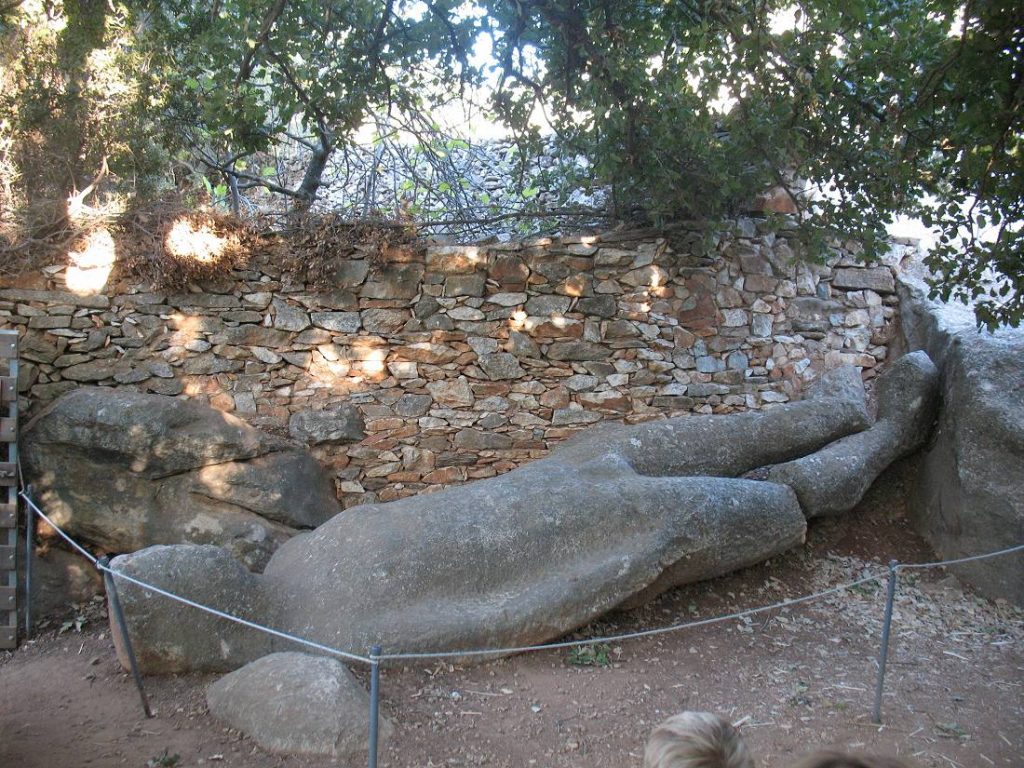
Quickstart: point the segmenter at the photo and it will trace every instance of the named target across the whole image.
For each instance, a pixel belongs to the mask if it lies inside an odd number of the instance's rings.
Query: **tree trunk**
[[[314,149],[308,164],[301,183],[295,192],[295,201],[292,210],[297,213],[303,213],[309,210],[316,199],[318,190],[322,184],[322,177],[329,159],[334,149],[333,143],[322,135],[319,146]]]
[[[235,216],[239,216],[240,212],[240,194],[238,186],[238,177],[232,173],[226,173],[224,176],[230,192],[230,205],[231,211]]]

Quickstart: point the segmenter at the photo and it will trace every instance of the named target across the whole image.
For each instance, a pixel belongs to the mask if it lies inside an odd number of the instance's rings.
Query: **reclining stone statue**
[[[920,446],[934,417],[938,372],[922,352],[896,361],[878,384],[878,420],[872,426],[858,370],[844,367],[826,373],[807,399],[760,411],[720,416],[687,416],[631,426],[600,426],[578,435],[543,459],[501,476],[403,500],[355,507],[282,544],[260,575],[249,572],[223,548],[195,545],[156,546],[114,559],[113,568],[196,601],[330,647],[361,654],[377,643],[387,652],[452,651],[542,643],[574,630],[613,608],[640,604],[675,586],[718,576],[765,560],[803,542],[808,516],[843,511],[816,500],[836,494],[843,509],[851,509],[886,465]],[[173,602],[122,580],[119,588],[141,668],[148,673],[231,670],[276,650],[308,650]],[[751,471],[768,469],[769,481],[741,477]]]

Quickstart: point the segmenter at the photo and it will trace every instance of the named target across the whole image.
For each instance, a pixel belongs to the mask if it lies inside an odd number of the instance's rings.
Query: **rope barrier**
[[[866,583],[880,581],[885,578],[885,574],[878,574],[834,587],[820,592],[782,601],[774,604],[762,606],[733,613],[670,626],[609,636],[528,646],[491,649],[476,649],[460,651],[420,652],[382,654],[378,657],[382,660],[403,660],[452,658],[456,657],[522,653],[527,652],[551,650],[622,641],[665,634],[685,629],[709,625],[742,618],[748,616],[813,601]]]
[[[90,561],[93,565],[98,567],[98,559],[80,545],[62,530],[58,525],[39,509],[27,494],[22,490],[19,495],[35,513],[48,524],[60,537],[80,554]]]
[[[899,570],[904,569],[922,569],[938,567],[976,561],[995,557],[1022,551],[1024,551],[1024,544],[1020,544],[1006,549],[965,557],[947,560],[922,563],[912,563],[908,564],[896,563],[895,568]]]
[[[97,564],[98,569],[115,577],[132,583],[139,587],[163,596],[180,603],[258,631],[262,632],[352,661],[356,661],[369,665],[375,663],[370,658],[347,652],[286,633],[233,615],[199,603],[170,592],[111,568]]]
[[[255,630],[317,650],[352,661],[356,661],[369,665],[374,663],[370,658],[338,649],[288,634],[196,602],[143,581],[105,565],[76,542],[39,509],[23,491],[21,496],[38,516],[47,522],[60,536],[86,558],[102,573],[108,573],[112,576],[129,582],[172,600],[210,614]]]
[[[867,583],[880,582],[887,578],[888,570],[818,592],[728,614],[657,628],[600,637],[525,646],[497,648],[397,653],[376,653],[371,657],[347,652],[265,626],[196,602],[111,568],[103,564],[57,525],[22,491],[20,495],[37,515],[50,525],[62,539],[90,561],[98,570],[180,603],[255,630],[348,660],[374,666],[383,661],[442,659],[482,656],[504,655],[561,649],[624,641],[654,636],[740,619],[749,616],[811,602]],[[926,569],[990,558],[1024,551],[1024,543],[1005,549],[958,559],[920,563],[892,563],[891,569]]]

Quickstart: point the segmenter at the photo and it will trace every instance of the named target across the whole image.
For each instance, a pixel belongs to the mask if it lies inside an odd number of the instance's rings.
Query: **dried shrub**
[[[394,260],[396,253],[418,252],[425,248],[412,224],[405,222],[373,218],[355,220],[345,219],[336,214],[309,213],[293,220],[290,228],[283,233],[287,252],[283,264],[284,270],[298,280],[322,288],[329,287],[335,282],[335,268],[339,263],[354,258],[364,258],[376,267]]]
[[[73,218],[66,213],[46,233],[37,229],[31,236],[0,238],[0,271],[17,275],[50,263],[73,262],[89,249],[89,241],[98,233],[111,236],[116,257],[114,274],[117,278],[140,279],[159,289],[182,289],[193,283],[229,276],[233,270],[253,265],[274,266],[270,273],[288,275],[295,281],[326,289],[334,284],[336,267],[350,258],[366,259],[375,266],[416,257],[424,247],[414,227],[408,223],[372,218],[353,221],[334,214],[305,214],[288,218],[286,229],[273,229],[281,222],[261,218],[246,221],[230,213],[195,208],[174,195],[122,210],[114,206],[81,208]]]
[[[71,253],[83,250],[88,239],[96,233],[108,230],[116,232],[121,218],[116,200],[92,207],[83,207],[70,213],[68,200],[37,200],[32,204],[21,208],[0,220],[0,273],[13,276],[32,271],[46,265],[67,261]]]
[[[203,210],[186,210],[176,199],[137,209],[123,215],[118,222],[119,273],[143,278],[159,288],[182,288],[192,282],[213,279],[230,274],[231,270],[245,265],[263,249],[265,236],[250,224],[230,214]]]

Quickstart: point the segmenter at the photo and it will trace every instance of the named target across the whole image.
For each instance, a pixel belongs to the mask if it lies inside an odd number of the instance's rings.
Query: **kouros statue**
[[[711,578],[763,561],[803,542],[808,517],[850,510],[888,463],[916,449],[926,437],[936,408],[937,371],[923,352],[899,359],[876,384],[877,420],[870,418],[859,371],[845,366],[826,373],[805,400],[735,415],[686,416],[632,426],[604,425],[582,432],[543,459],[497,477],[398,501],[354,507],[279,546],[261,575],[249,572],[223,548],[194,545],[156,546],[114,559],[113,568],[188,598],[333,648],[361,654],[377,643],[387,652],[464,650],[534,644],[557,638],[614,608],[641,604],[671,587]],[[122,580],[119,590],[143,672],[228,671],[274,651],[309,650],[173,602]]]

